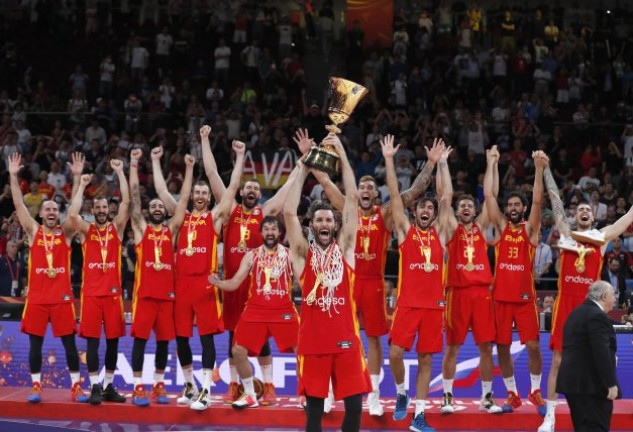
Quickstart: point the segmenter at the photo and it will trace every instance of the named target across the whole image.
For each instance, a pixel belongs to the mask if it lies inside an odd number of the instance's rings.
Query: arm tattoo
[[[431,178],[433,169],[433,165],[427,162],[424,166],[422,170],[419,174],[415,179],[413,183],[409,189],[401,194],[402,201],[405,208],[408,207],[415,198],[420,196],[428,188]]]
[[[560,228],[560,224],[565,223],[564,214],[564,209],[563,204],[560,198],[560,193],[549,167],[546,167],[544,171],[544,180],[552,206],[552,210],[554,215],[554,221],[556,225]]]
[[[139,185],[136,183],[131,184],[131,190],[132,194],[131,199],[132,209],[131,216],[134,221],[138,223],[141,219],[142,221],[141,202],[139,189]]]

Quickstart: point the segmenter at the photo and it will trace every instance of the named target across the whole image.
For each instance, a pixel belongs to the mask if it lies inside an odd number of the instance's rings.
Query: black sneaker
[[[102,395],[103,400],[111,402],[123,403],[126,402],[126,398],[117,392],[114,388],[112,384],[113,383],[110,383],[103,392]]]
[[[91,393],[89,399],[89,403],[93,405],[98,405],[101,403],[102,399],[102,389],[100,385],[98,384],[94,384],[91,389]]]

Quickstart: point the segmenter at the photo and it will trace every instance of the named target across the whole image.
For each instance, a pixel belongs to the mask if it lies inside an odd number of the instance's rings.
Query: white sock
[[[134,383],[135,387],[141,385],[143,385],[142,378],[143,377],[134,377]]]
[[[454,379],[442,379],[444,393],[453,393],[453,385]]]
[[[485,398],[488,393],[491,393],[492,389],[492,381],[482,381],[482,399]]]
[[[508,392],[513,392],[516,394],[518,394],[516,383],[514,376],[512,376],[507,378],[503,378],[506,388]]]
[[[192,368],[191,366],[183,370],[183,373],[186,383],[191,384],[193,385],[194,383],[193,366]]]
[[[557,404],[557,401],[552,401],[548,399],[547,401],[546,399],[546,417],[549,417],[554,418],[555,416],[555,408]]]
[[[79,382],[80,382],[80,373],[78,372],[70,372],[71,381],[71,385],[73,385]]]
[[[108,387],[108,385],[112,384],[113,383],[114,373],[111,373],[106,371],[103,384],[104,389]]]
[[[39,382],[37,383],[41,383],[41,373],[31,373],[32,383]]]
[[[91,387],[95,385],[96,383],[98,386],[99,382],[99,378],[97,374],[93,375],[89,375],[89,378]]]
[[[380,393],[379,384],[380,376],[379,374],[375,375],[371,374],[370,377],[372,385],[373,392],[377,395],[381,394]]]
[[[262,375],[263,377],[264,383],[272,383],[272,364],[268,365],[261,366]]]
[[[252,377],[242,379],[242,383],[244,387],[244,393],[248,395],[255,395],[254,387],[253,382],[253,377],[251,376]]]
[[[397,394],[407,395],[406,394],[405,383],[403,382],[401,383],[396,385]]]
[[[239,383],[239,375],[235,366],[231,365],[230,366],[230,378],[231,382]]]
[[[164,382],[164,373],[154,373],[154,384],[158,384],[159,383]]]
[[[212,375],[212,369],[203,369],[203,386],[202,384],[203,389],[205,389],[210,392],[211,381]]]
[[[531,384],[531,392],[533,392],[537,390],[540,390],[541,378],[541,374],[536,375],[534,374],[530,374]]]
[[[425,408],[426,400],[422,399],[423,400],[416,400],[415,408],[415,412],[414,417],[420,414],[425,412]]]

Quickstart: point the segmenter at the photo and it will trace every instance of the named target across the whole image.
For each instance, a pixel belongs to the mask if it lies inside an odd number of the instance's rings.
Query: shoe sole
[[[452,407],[448,408],[440,408],[440,412],[444,414],[453,414],[454,412],[454,408]]]
[[[207,406],[194,406],[192,403],[190,406],[190,409],[198,411],[203,411],[207,409],[208,408],[208,404]]]
[[[234,404],[231,405],[234,409],[241,410],[249,408],[256,408],[260,405],[232,405]]]

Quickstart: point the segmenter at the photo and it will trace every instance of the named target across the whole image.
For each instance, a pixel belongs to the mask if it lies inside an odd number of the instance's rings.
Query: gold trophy
[[[330,104],[328,108],[328,117],[334,124],[324,126],[331,133],[340,134],[341,132],[337,125],[345,123],[349,118],[354,109],[360,101],[368,92],[366,88],[354,82],[342,78],[334,77],[330,77],[330,83],[332,95],[330,99]],[[312,147],[309,152],[304,162],[306,166],[325,172],[332,176],[336,175],[339,170],[339,157],[335,150],[330,146],[320,144]]]

